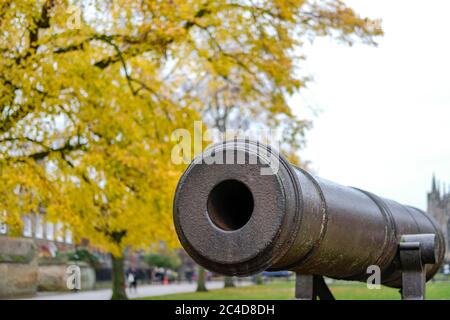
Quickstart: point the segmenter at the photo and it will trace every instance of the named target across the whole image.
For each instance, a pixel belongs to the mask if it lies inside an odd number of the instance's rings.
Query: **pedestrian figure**
[[[134,271],[130,271],[128,275],[127,280],[129,286],[130,292],[131,292],[133,288],[136,293],[137,291],[137,279],[135,274]]]

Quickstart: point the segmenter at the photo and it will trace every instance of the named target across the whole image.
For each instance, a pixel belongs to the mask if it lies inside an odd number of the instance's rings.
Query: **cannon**
[[[367,270],[372,266],[379,267],[381,284],[400,289],[404,299],[424,299],[425,283],[440,269],[445,253],[445,241],[441,230],[433,218],[417,208],[403,205],[357,188],[344,186],[315,176],[303,169],[291,164],[273,148],[257,142],[245,140],[230,140],[211,146],[193,160],[180,179],[175,194],[173,215],[176,232],[183,247],[196,262],[211,271],[230,276],[249,276],[263,271],[287,270],[294,271],[298,276],[296,292],[297,298],[331,297],[321,276],[346,280],[366,281],[370,275]]]

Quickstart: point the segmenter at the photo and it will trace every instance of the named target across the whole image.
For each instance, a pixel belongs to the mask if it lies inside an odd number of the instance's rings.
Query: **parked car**
[[[266,278],[287,278],[291,276],[292,272],[288,271],[264,271],[263,273],[262,271],[262,276]]]

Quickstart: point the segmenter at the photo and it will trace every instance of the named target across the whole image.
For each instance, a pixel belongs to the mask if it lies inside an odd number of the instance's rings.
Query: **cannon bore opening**
[[[248,187],[242,182],[235,180],[225,180],[214,187],[208,196],[207,207],[208,214],[212,222],[218,227],[226,231],[233,231],[242,228],[249,220],[253,212],[254,206],[254,202],[252,194]]]

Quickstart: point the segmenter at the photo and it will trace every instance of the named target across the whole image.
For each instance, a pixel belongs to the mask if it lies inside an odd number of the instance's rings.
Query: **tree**
[[[155,34],[155,25],[147,22],[137,29],[133,16],[134,5],[127,1],[119,1],[113,4],[102,3],[91,9],[93,16],[84,18],[76,29],[66,23],[74,12],[65,1],[4,1],[1,5],[0,63],[1,117],[0,127],[1,173],[1,209],[7,212],[8,225],[19,229],[20,215],[45,209],[48,219],[63,220],[78,238],[83,237],[111,254],[113,262],[113,298],[125,298],[123,252],[126,247],[144,248],[153,242],[164,240],[168,243],[176,244],[171,218],[172,195],[181,170],[172,165],[170,155],[171,143],[168,138],[174,129],[191,123],[194,113],[176,99],[174,82],[163,80],[164,61],[170,43],[184,32],[185,26],[171,31],[160,24]],[[114,17],[107,25],[101,12],[115,14],[122,10],[127,15],[122,18]],[[169,8],[162,5],[161,13],[167,16]],[[178,24],[179,20],[172,20],[169,24]]]
[[[298,152],[302,147],[305,130],[310,127],[310,123],[297,117],[287,103],[287,97],[305,86],[309,77],[298,72],[299,63],[304,57],[298,52],[305,39],[313,40],[317,36],[331,36],[351,46],[357,39],[369,44],[375,44],[373,36],[383,34],[378,22],[357,16],[354,11],[340,1],[261,1],[259,6],[257,2],[237,1],[221,5],[228,7],[238,23],[208,20],[198,24],[200,34],[195,40],[196,46],[201,47],[204,56],[203,65],[196,65],[197,70],[190,78],[189,87],[202,102],[198,110],[208,127],[218,130],[223,138],[227,130],[247,130],[251,126],[258,126],[266,129],[273,128],[280,128],[278,139],[282,142],[281,149],[291,163],[304,167],[309,164],[298,157]],[[232,277],[224,276],[224,287],[235,287]]]
[[[261,285],[265,282],[264,281],[262,273],[259,273],[255,275],[254,280],[255,284],[257,285]]]
[[[89,251],[88,249],[82,248],[81,249],[77,249],[73,251],[66,253],[67,257],[69,261],[82,261],[87,263],[93,267],[96,268],[100,266],[100,262],[97,256]]]
[[[181,265],[181,261],[178,255],[174,252],[165,252],[163,253],[152,253],[145,256],[144,257],[145,262],[150,266],[168,269],[175,270],[177,270]]]
[[[235,284],[233,278],[229,276],[225,276],[224,279],[224,288],[230,288],[235,287]]]
[[[192,120],[199,118],[198,113],[235,114],[233,110],[239,110],[240,118],[249,121],[261,121],[272,126],[283,123],[294,142],[305,127],[305,123],[295,118],[287,103],[287,97],[301,88],[306,80],[296,74],[294,66],[299,59],[294,49],[302,43],[302,38],[328,34],[350,44],[357,38],[372,44],[372,37],[381,33],[370,20],[359,17],[340,1],[263,0],[259,1],[203,0],[139,1],[117,0],[111,1],[77,0],[3,0],[0,5],[0,204],[0,212],[6,212],[6,221],[12,230],[21,230],[21,215],[45,210],[47,218],[63,221],[78,239],[83,238],[111,253],[113,264],[113,298],[126,298],[124,282],[123,255],[124,248],[146,248],[151,243],[163,240],[170,244],[176,244],[170,213],[174,187],[183,168],[173,165],[170,151],[175,143],[169,137],[175,128],[191,127]]]
[[[197,23],[199,36],[193,40],[195,45],[201,48],[204,59],[195,62],[196,72],[192,73],[188,87],[198,96],[202,103],[198,110],[209,128],[214,128],[223,134],[227,129],[236,130],[246,130],[252,127],[281,129],[278,138],[282,143],[281,148],[291,161],[300,162],[297,151],[304,146],[304,134],[311,124],[303,119],[299,119],[288,103],[288,97],[302,90],[310,79],[310,75],[304,73],[301,63],[306,58],[302,52],[302,44],[308,41],[312,41],[318,36],[329,36],[349,46],[358,41],[371,45],[375,45],[374,37],[383,34],[379,21],[360,17],[341,1],[295,1],[221,1],[216,8],[228,8],[227,14],[234,19],[223,19],[218,21],[208,16]],[[179,58],[181,64],[185,58]]]
[[[197,287],[196,291],[199,292],[206,292],[208,291],[206,287],[206,273],[205,269],[201,266],[198,266],[198,272]]]

